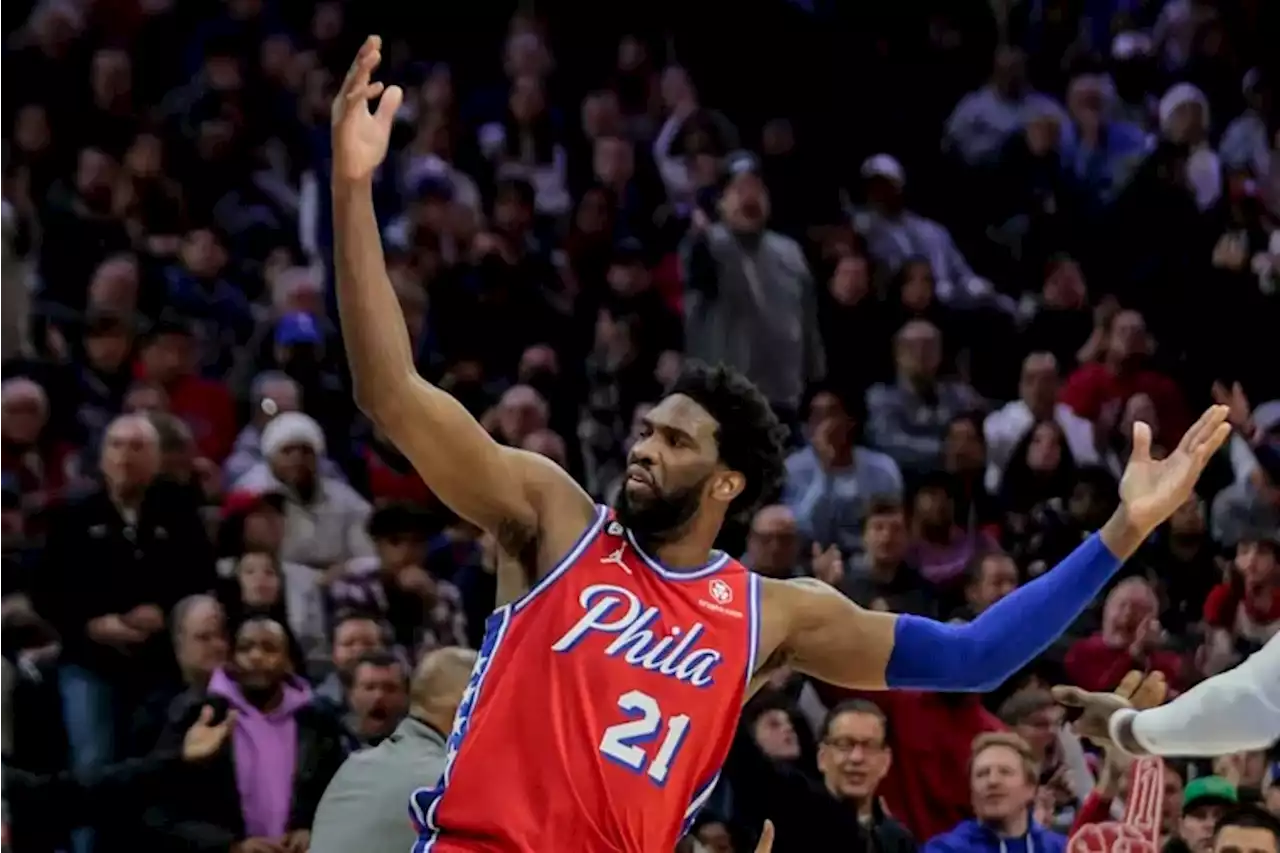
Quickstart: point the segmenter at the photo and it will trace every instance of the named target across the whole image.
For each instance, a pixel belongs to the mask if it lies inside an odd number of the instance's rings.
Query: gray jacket
[[[687,286],[684,297],[686,348],[688,355],[714,365],[721,361],[741,371],[758,386],[771,403],[797,410],[806,385],[823,379],[827,368],[817,320],[817,299],[814,282],[799,244],[786,236],[767,230],[756,239],[741,239],[722,224],[715,224],[701,237],[688,237],[682,247],[682,265]]]
[[[435,784],[443,773],[446,757],[445,736],[417,719],[406,718],[387,739],[377,746],[351,754],[332,779],[318,806],[312,828],[310,853],[404,853],[410,849],[418,839],[409,817],[409,799],[414,789]]]

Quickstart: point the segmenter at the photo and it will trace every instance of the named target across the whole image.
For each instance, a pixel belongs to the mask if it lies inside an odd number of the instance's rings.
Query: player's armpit
[[[864,609],[825,583],[809,578],[785,580],[762,579],[765,605],[760,657],[766,660],[780,651],[792,668],[821,681],[850,689],[885,689],[886,669],[893,649],[896,614]]]
[[[431,491],[451,510],[494,535],[502,549],[513,555],[524,555],[536,544],[538,557],[527,564],[537,564],[539,573],[570,549],[596,515],[592,500],[564,470],[543,456],[499,445],[455,398],[414,374],[394,402],[378,409],[376,424],[413,465]]]

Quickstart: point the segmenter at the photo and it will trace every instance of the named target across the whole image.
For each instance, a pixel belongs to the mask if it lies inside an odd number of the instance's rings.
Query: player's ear
[[[735,471],[723,471],[717,476],[713,486],[713,495],[718,500],[728,503],[735,499],[745,489],[745,476]]]

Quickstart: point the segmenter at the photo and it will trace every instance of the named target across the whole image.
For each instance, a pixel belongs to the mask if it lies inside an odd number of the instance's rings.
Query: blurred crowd
[[[777,3],[721,40],[693,37],[714,28],[658,19],[588,31],[570,10],[526,11],[423,41],[407,11],[329,0],[42,0],[13,7],[5,35],[4,202],[2,453],[4,722],[8,838],[14,850],[305,852],[321,796],[345,759],[420,721],[447,731],[456,685],[440,658],[477,645],[496,593],[491,542],[450,512],[353,407],[331,291],[328,102],[364,34],[387,19],[384,77],[407,90],[388,161],[375,183],[389,271],[425,377],[456,395],[500,442],[547,455],[610,504],[640,418],[689,357],[735,365],[760,387],[794,435],[785,487],[765,509],[728,527],[723,545],[762,575],[819,577],[865,607],[968,621],[1063,558],[1112,512],[1135,421],[1151,425],[1157,448],[1175,446],[1193,413],[1212,399],[1230,406],[1233,436],[1192,499],[1159,530],[1069,634],[992,694],[846,693],[783,671],[749,705],[722,784],[684,845],[719,853],[748,850],[764,817],[778,825],[776,849],[1057,853],[1071,827],[1121,815],[1127,764],[1078,739],[1046,688],[1060,682],[1109,691],[1132,669],[1163,672],[1175,692],[1233,666],[1280,629],[1280,123],[1274,7],[1257,0],[1017,0],[920,4],[866,15],[822,3]],[[19,808],[8,771],[102,773],[119,761],[175,750],[204,706],[238,710],[232,743],[199,765],[177,759],[157,786],[122,786],[74,833],[65,815]],[[1280,816],[1280,757],[1276,750],[1165,764],[1164,837],[1171,853],[1209,853],[1214,822],[1231,806],[1254,802]],[[776,40],[774,92],[739,54]]]

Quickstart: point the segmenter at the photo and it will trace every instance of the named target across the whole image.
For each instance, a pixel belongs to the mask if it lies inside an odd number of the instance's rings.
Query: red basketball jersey
[[[449,739],[446,769],[438,785],[413,792],[410,810],[420,833],[418,853],[576,853],[670,851],[710,795],[730,747],[755,660],[760,624],[760,579],[728,556],[719,553],[701,570],[675,573],[645,554],[605,507],[599,507],[596,520],[563,561],[520,600],[497,610],[488,620],[485,639]]]

